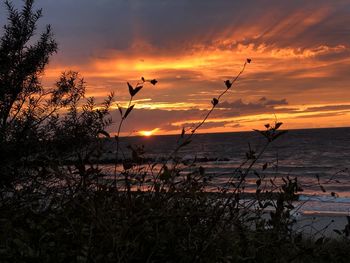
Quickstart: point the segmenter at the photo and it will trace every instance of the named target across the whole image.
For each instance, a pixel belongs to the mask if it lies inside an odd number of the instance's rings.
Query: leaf
[[[120,115],[123,116],[123,112],[121,107],[118,105],[117,105]]]
[[[128,170],[132,168],[133,166],[134,165],[130,162],[125,161],[124,163],[123,161],[123,166],[124,170]]]
[[[284,123],[281,122],[279,122],[275,124],[275,128],[276,130],[280,128],[280,126]]]
[[[265,124],[264,126],[268,129],[269,127],[270,129],[270,124]]]
[[[256,182],[257,187],[260,187],[261,183],[261,179],[258,179]]]
[[[183,126],[181,134],[181,138],[183,138],[185,134],[185,128]]]
[[[141,77],[142,82],[145,82],[145,78],[143,77]]]
[[[149,82],[153,85],[157,85],[156,84],[158,81],[155,79],[153,79]]]
[[[225,82],[224,80],[225,86],[226,84],[227,89],[231,88],[232,84],[230,81],[231,80],[226,80]]]
[[[133,97],[134,96],[144,87],[142,86],[138,86],[134,89],[133,93]]]
[[[138,86],[134,88],[131,86],[132,85],[128,83],[129,91],[129,92],[131,96],[132,97],[133,97],[141,90],[143,86],[141,85],[142,86]]]
[[[135,105],[133,105],[129,107],[126,111],[124,115],[123,119],[127,119],[126,118],[132,110],[133,109]]]
[[[170,173],[172,172],[167,169],[164,169],[163,173],[161,175],[160,173],[159,179],[163,181],[168,181],[171,177],[172,174]]]
[[[129,92],[130,96],[134,96],[133,95],[134,90],[132,86],[128,81],[127,83],[129,90]]]
[[[331,192],[331,196],[334,197],[339,197],[339,195],[337,193],[333,192]]]
[[[268,165],[269,164],[265,163],[262,168],[264,170],[266,170],[268,166]]]
[[[219,103],[219,102],[217,98],[213,98],[211,102],[214,107]]]
[[[109,133],[103,130],[99,130],[101,131],[98,131],[98,134],[104,135],[105,137],[110,138],[110,137]]]
[[[251,63],[252,60],[250,58],[246,58],[248,59],[246,60],[248,64]]]

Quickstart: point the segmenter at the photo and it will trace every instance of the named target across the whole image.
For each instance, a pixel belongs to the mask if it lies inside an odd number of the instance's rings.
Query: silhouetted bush
[[[7,262],[307,262],[347,262],[350,245],[348,239],[337,240],[330,240],[325,237],[307,240],[293,230],[294,219],[291,213],[298,194],[302,190],[297,178],[266,178],[263,172],[269,165],[261,160],[268,146],[286,132],[280,130],[281,122],[265,126],[266,130],[258,131],[265,139],[265,145],[257,151],[249,149],[240,165],[216,192],[208,192],[212,178],[206,173],[204,168],[193,163],[185,165],[178,155],[180,149],[189,146],[197,131],[205,122],[225,94],[237,80],[251,60],[247,59],[238,75],[224,82],[225,90],[211,101],[211,107],[201,123],[182,131],[177,144],[169,156],[163,157],[159,162],[146,160],[143,147],[129,147],[131,157],[125,158],[120,145],[120,135],[123,125],[134,108],[133,99],[142,89],[144,85],[156,85],[158,80],[141,78],[141,82],[134,85],[127,83],[130,95],[129,103],[126,109],[119,108],[120,118],[117,135],[112,139],[105,129],[111,124],[110,109],[113,98],[113,93],[101,104],[96,104],[93,98],[85,98],[85,81],[75,72],[63,73],[53,89],[45,91],[40,84],[39,77],[57,47],[49,26],[36,44],[28,45],[34,33],[36,23],[42,11],[33,11],[33,0],[26,0],[22,11],[17,11],[8,1],[9,22],[0,41],[0,190],[0,262]],[[103,153],[106,139],[115,142],[115,168],[113,174],[106,173],[98,164]],[[254,193],[246,193],[245,188],[247,178],[255,178],[256,188]],[[193,168],[190,172],[186,171],[189,165]]]

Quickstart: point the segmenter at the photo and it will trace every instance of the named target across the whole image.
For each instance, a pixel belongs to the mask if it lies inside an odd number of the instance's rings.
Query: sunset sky
[[[136,106],[124,126],[124,134],[137,134],[141,131],[152,131],[156,134],[179,133],[183,126],[188,127],[200,120],[211,106],[210,101],[226,88],[223,81],[237,74],[247,57],[253,59],[239,80],[224,97],[201,131],[212,132],[244,131],[262,127],[265,123],[274,121],[275,116],[284,123],[286,129],[350,126],[350,0],[329,1],[313,0],[307,1],[247,0],[243,1],[223,0],[129,0],[36,0],[36,7],[43,8],[43,17],[40,21],[39,31],[46,24],[51,24],[60,50],[51,60],[43,80],[45,86],[52,86],[62,70],[78,70],[87,81],[87,96],[94,96],[100,101],[113,90],[117,96],[115,104],[126,105],[128,98],[127,81],[136,84],[140,77],[155,78],[160,82],[155,86],[147,85],[136,97]],[[0,22],[4,25],[6,16],[3,4],[0,13]],[[112,113],[115,123],[120,121],[115,107]],[[112,124],[110,131],[115,132],[117,124]],[[15,0],[15,4],[20,7],[21,1]]]

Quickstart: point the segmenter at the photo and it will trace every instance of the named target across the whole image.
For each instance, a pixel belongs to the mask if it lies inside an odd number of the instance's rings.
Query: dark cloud
[[[256,101],[250,102],[245,102],[241,99],[231,102],[224,101],[218,105],[218,108],[226,110],[231,110],[235,111],[237,115],[251,114],[254,113],[258,114],[270,112],[271,113],[275,113],[276,111],[280,112],[291,111],[291,109],[284,109],[286,108],[279,109],[275,109],[276,106],[283,106],[288,105],[288,103],[286,99],[275,100],[273,99],[269,99],[265,97],[262,97]],[[227,113],[224,114],[227,115]]]
[[[265,106],[272,107],[270,106],[275,106],[288,105],[288,103],[286,99],[276,100],[267,99],[266,97],[261,97],[263,98],[260,98],[258,102],[263,105]]]
[[[196,110],[198,109],[188,110],[176,110],[168,111],[170,110],[152,109],[134,109],[132,113],[128,117],[126,121],[125,120],[124,130],[128,131],[151,130],[155,128],[159,128],[168,130],[172,126],[172,122],[173,123],[190,119],[197,119],[202,117],[207,111]],[[119,120],[119,114],[116,110],[112,115],[114,120]],[[117,128],[112,126],[110,129],[114,130]]]
[[[220,107],[214,111],[210,116],[210,120],[206,121],[200,129],[207,129],[228,127],[235,128],[242,128],[241,123],[248,122],[252,122],[252,119],[245,119],[245,116],[260,114],[289,113],[291,118],[298,118],[332,117],[344,115],[350,111],[350,105],[338,105],[318,107],[310,107],[302,111],[297,108],[281,108],[275,109],[276,106],[285,106],[289,103],[284,99],[271,99],[263,97],[253,102],[244,102],[240,99],[233,102],[224,102],[219,104]],[[150,130],[158,128],[164,131],[172,131],[177,130],[181,131],[182,127],[189,129],[196,127],[206,115],[208,111],[195,109],[183,110],[171,110],[173,111],[158,109],[135,109],[129,116],[124,125],[124,130],[129,132],[133,131]],[[211,121],[214,119],[236,118],[240,116],[241,124],[236,121]],[[118,120],[118,111],[112,113],[114,120]],[[306,113],[314,112],[314,114],[300,116],[300,113]],[[261,118],[258,121],[268,121],[271,119]],[[325,113],[319,111],[334,111]],[[109,130],[116,130],[113,126]]]
[[[295,46],[301,48],[314,47],[320,44],[331,45],[350,43],[350,15],[350,1],[329,1],[323,0],[301,1],[280,1],[276,0],[264,1],[231,1],[223,0],[209,1],[197,0],[193,1],[181,0],[155,0],[151,1],[137,0],[129,1],[97,0],[36,0],[36,6],[44,9],[44,16],[40,24],[52,24],[64,56],[58,58],[65,61],[83,61],[90,57],[98,57],[105,56],[103,50],[128,50],[135,40],[143,39],[159,50],[176,50],[185,51],[192,48],[195,42],[205,46],[211,46],[219,37],[235,37],[236,43],[224,43],[224,48],[232,47],[239,44],[264,44],[279,47]],[[0,14],[0,23],[5,24],[5,10],[1,7]],[[14,0],[15,6],[20,6],[22,1]]]
[[[327,106],[309,107],[304,110],[304,112],[309,112],[326,111],[343,111],[350,110],[350,105],[327,105]]]
[[[216,121],[218,122],[211,121],[207,121],[202,125],[201,125],[200,129],[205,129],[220,128],[225,127],[238,128],[243,127],[239,124],[234,122],[228,121]],[[169,131],[176,130],[180,130],[182,126],[183,127],[187,127],[185,128],[190,131],[200,124],[200,122],[196,122],[192,123],[191,122],[187,123],[183,123],[180,128],[179,126],[170,124],[162,126],[162,130],[167,130],[165,131],[171,130]]]
[[[350,113],[350,111],[346,111],[348,112],[338,112],[322,113],[317,113],[309,115],[298,116],[297,118],[310,118],[327,117],[344,116],[348,113]]]
[[[199,124],[201,120],[205,117],[208,111],[206,110],[193,109],[185,110],[171,110],[153,109],[134,109],[132,113],[129,115],[124,127],[126,131],[151,130],[155,128],[159,128],[163,130],[172,130],[181,129],[182,126],[189,127],[194,127]],[[273,109],[276,106],[289,104],[285,99],[277,100],[269,99],[265,97],[261,97],[258,101],[245,103],[240,99],[231,103],[225,102],[218,104],[219,108],[213,112],[210,116],[211,119],[222,118],[231,118],[253,114],[258,114],[267,113],[272,114],[278,112],[295,112],[294,108]],[[208,120],[201,128],[205,129],[223,127],[239,128],[238,123],[234,121],[212,121]],[[119,120],[119,112],[115,111],[112,115],[114,120]],[[176,125],[173,123],[177,123],[182,121],[182,125]],[[116,127],[111,126],[110,130],[115,130]]]

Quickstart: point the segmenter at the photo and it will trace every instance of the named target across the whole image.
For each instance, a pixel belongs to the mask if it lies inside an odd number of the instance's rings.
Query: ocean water
[[[325,212],[343,214],[349,214],[350,210],[350,128],[331,128],[323,129],[290,130],[271,144],[255,167],[260,173],[264,174],[267,178],[287,176],[292,178],[297,177],[304,190],[300,196],[300,202],[307,201],[302,209],[305,213],[320,212]],[[213,187],[223,185],[234,171],[245,159],[245,154],[250,147],[258,152],[267,140],[256,132],[240,132],[235,133],[199,134],[194,136],[192,142],[181,150],[178,155],[185,160],[192,160],[196,158],[196,165],[205,168],[205,172],[213,176]],[[149,137],[130,137],[120,139],[123,152],[128,153],[127,146],[144,145],[145,157],[156,160],[171,153],[176,147],[179,136],[153,136]],[[256,177],[252,176],[247,179],[247,191],[254,191]],[[268,168],[263,171],[262,167],[264,163],[268,163]],[[322,190],[320,183],[324,188]]]

